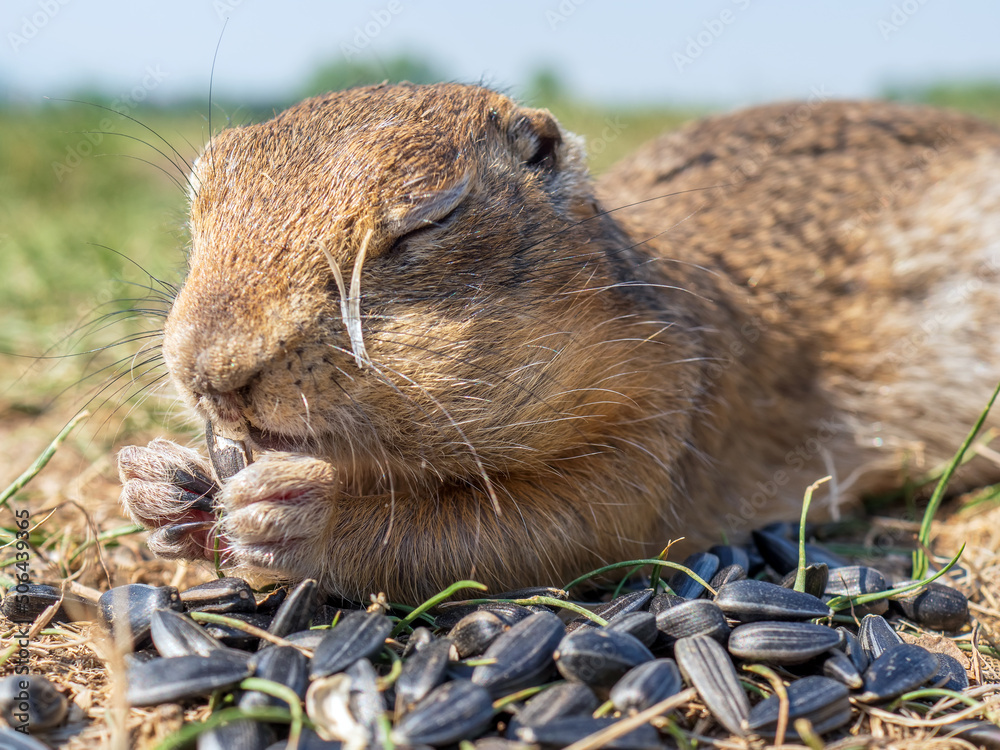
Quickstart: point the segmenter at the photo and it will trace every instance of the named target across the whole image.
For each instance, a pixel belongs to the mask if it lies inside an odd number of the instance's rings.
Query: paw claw
[[[197,452],[165,440],[154,440],[146,447],[128,446],[118,453],[119,474],[123,484],[121,496],[122,505],[132,520],[153,532],[146,541],[151,550],[162,558],[200,559],[211,556],[211,550],[205,546],[215,523],[215,496],[219,489],[212,479],[207,463]]]
[[[203,521],[161,526],[152,530],[147,537],[147,546],[156,556],[168,559],[209,559],[213,556],[214,522]]]

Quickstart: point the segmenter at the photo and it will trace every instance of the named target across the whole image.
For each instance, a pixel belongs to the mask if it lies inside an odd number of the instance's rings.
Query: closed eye
[[[385,253],[387,255],[399,253],[403,251],[408,245],[423,238],[428,238],[437,232],[447,227],[453,223],[457,217],[460,206],[456,206],[452,211],[435,221],[428,221],[424,225],[404,234],[397,238]]]

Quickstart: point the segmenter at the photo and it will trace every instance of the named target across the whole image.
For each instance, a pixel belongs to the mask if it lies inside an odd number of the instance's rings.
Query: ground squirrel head
[[[600,324],[615,316],[603,291],[619,282],[606,258],[607,219],[599,214],[589,187],[580,140],[563,131],[547,111],[522,107],[489,89],[455,84],[428,86],[401,84],[352,89],[309,99],[261,124],[227,130],[213,138],[195,165],[191,201],[189,274],[165,325],[164,356],[182,397],[223,430],[259,447],[318,453],[349,465],[355,474],[480,474],[486,468],[505,471],[545,448],[538,425],[579,432],[578,421],[613,409],[593,386],[619,353],[583,352],[607,337]]]

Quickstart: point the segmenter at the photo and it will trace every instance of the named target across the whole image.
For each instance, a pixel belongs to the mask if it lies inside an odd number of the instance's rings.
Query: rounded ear
[[[514,112],[508,132],[514,152],[529,166],[537,166],[548,169],[555,167],[558,148],[563,140],[561,131],[557,122],[548,110],[521,108]]]

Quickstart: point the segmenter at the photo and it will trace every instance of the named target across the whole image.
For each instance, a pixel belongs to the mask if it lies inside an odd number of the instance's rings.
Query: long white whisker
[[[364,346],[360,308],[360,277],[368,246],[374,230],[369,228],[363,239],[354,264],[349,294],[346,288],[342,272],[326,245],[321,248],[328,261],[339,291],[341,313],[352,348],[352,353],[358,368],[371,367],[371,361]]]

